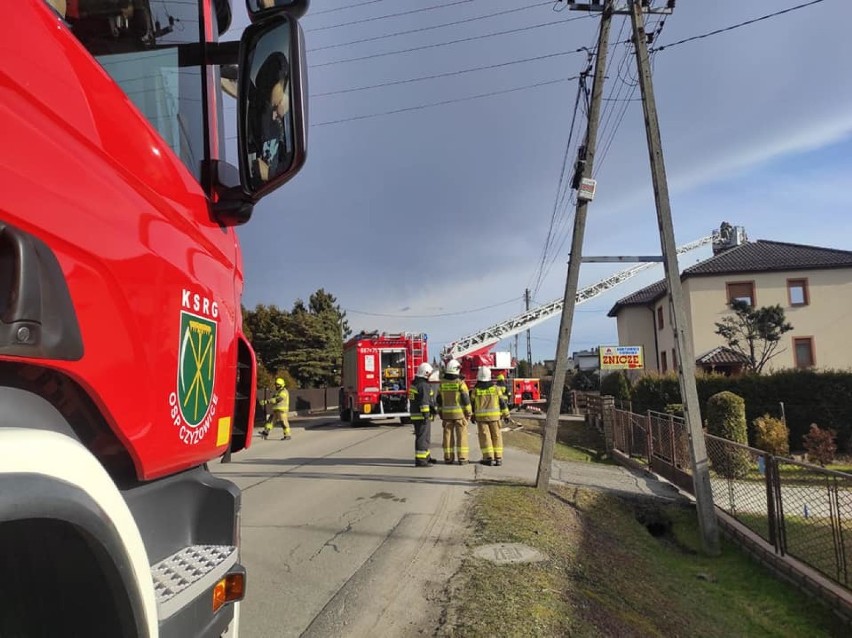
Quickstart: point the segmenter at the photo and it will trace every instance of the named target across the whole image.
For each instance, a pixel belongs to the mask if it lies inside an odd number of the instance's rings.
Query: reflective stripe
[[[416,459],[428,459],[430,455],[430,451],[416,451],[415,456]]]

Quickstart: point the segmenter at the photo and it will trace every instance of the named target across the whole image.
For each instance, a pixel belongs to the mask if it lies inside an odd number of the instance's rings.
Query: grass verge
[[[545,562],[519,565],[497,565],[472,557],[466,558],[457,577],[452,581],[451,602],[440,635],[465,636],[775,636],[784,637],[849,636],[849,628],[816,601],[769,574],[735,546],[724,541],[722,557],[711,559],[699,554],[700,542],[695,513],[691,507],[647,501],[627,501],[601,492],[556,485],[547,496],[528,486],[486,485],[474,492],[473,527],[469,547],[498,542],[522,542],[549,555]]]
[[[555,460],[590,462],[612,464],[612,460],[602,451],[605,447],[602,435],[598,431],[582,422],[578,421],[560,422],[554,454]],[[521,425],[521,429],[503,433],[504,446],[511,446],[535,454],[540,454],[544,429],[544,422],[532,419],[527,419],[514,417],[515,421]]]

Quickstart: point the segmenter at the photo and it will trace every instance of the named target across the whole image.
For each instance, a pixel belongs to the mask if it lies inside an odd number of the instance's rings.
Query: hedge
[[[790,431],[790,446],[793,451],[803,450],[802,438],[808,433],[810,424],[815,423],[824,428],[831,428],[837,432],[838,449],[842,452],[852,452],[852,371],[831,371],[788,370],[762,375],[746,375],[735,377],[719,375],[697,375],[697,386],[702,412],[710,396],[725,391],[733,392],[745,400],[747,421],[751,423],[757,418],[766,414],[781,417],[780,402],[784,403],[787,424]],[[663,412],[667,405],[682,403],[676,374],[648,374],[639,378],[632,390],[633,409],[637,412],[652,410]],[[754,432],[749,427],[749,442],[754,445]]]

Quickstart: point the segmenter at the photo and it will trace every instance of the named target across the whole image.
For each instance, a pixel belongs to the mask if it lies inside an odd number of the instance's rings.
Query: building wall
[[[754,282],[754,305],[758,307],[780,304],[794,329],[782,336],[780,353],[767,364],[766,371],[795,367],[793,341],[794,337],[812,337],[816,368],[852,369],[852,341],[849,336],[852,319],[852,269],[829,269],[719,276],[715,277],[689,277],[684,282],[684,290],[690,302],[689,314],[693,332],[694,349],[696,357],[724,343],[721,337],[715,334],[715,323],[731,312],[727,305],[727,283],[750,281]],[[809,302],[807,306],[791,306],[788,296],[787,279],[807,279]]]
[[[617,315],[618,345],[642,346],[644,355],[645,371],[658,371],[657,365],[654,318],[648,307],[644,306],[630,306],[621,309]]]

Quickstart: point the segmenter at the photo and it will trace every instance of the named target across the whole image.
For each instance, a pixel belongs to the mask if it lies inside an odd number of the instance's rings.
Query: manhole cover
[[[524,563],[545,561],[548,557],[532,547],[517,543],[497,543],[478,547],[474,551],[474,556],[499,564]]]

